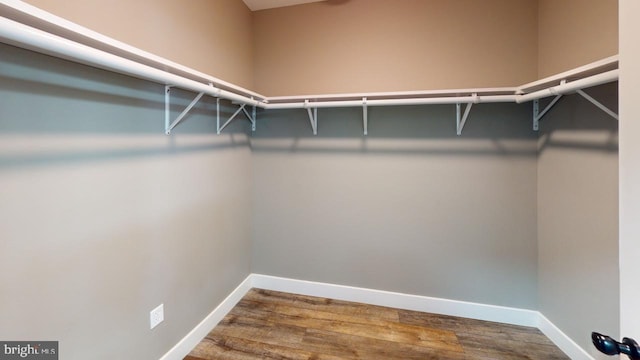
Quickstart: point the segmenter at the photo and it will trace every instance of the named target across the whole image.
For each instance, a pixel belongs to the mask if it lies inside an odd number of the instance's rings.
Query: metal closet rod
[[[482,95],[483,89],[470,90],[467,96],[433,96],[434,92],[429,92],[431,97],[415,98],[415,91],[405,93],[412,98],[376,99],[366,100],[366,95],[360,100],[301,101],[299,96],[292,97],[292,101],[288,103],[286,97],[277,99],[286,102],[269,103],[269,98],[262,100],[256,100],[252,98],[174,74],[115,55],[29,26],[0,16],[0,41],[20,47],[65,59],[147,80],[229,100],[233,102],[266,109],[293,109],[343,107],[408,105],[511,102],[520,103],[556,95],[571,93],[581,89],[618,80],[619,73],[617,69],[554,86],[526,94],[500,95]],[[402,95],[399,91],[395,96]],[[349,94],[350,99],[355,94]]]
[[[266,104],[265,109],[285,109],[308,108],[327,108],[350,107],[360,107],[364,105],[369,106],[386,106],[438,104],[478,103],[512,102],[516,102],[516,95],[489,95],[483,96],[475,94],[471,94],[467,96],[452,96],[440,97],[418,98],[394,99],[381,99],[367,100],[366,96],[359,100],[344,100],[305,102],[273,103]]]
[[[516,98],[516,103],[521,103],[552,96],[563,95],[575,92],[582,89],[617,81],[619,78],[619,69],[615,69],[609,71],[587,77],[537,91],[531,93],[520,95]]]

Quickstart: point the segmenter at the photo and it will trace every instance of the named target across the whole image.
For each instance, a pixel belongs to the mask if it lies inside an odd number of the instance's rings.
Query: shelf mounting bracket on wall
[[[317,135],[317,107],[313,108],[313,112],[308,100],[305,100],[305,101],[304,105],[307,110],[309,117],[309,118],[313,133],[313,135]]]
[[[597,107],[602,110],[607,114],[614,118],[615,120],[619,120],[619,115],[589,95],[587,94],[582,90],[578,89],[576,92],[584,98],[593,104]]]
[[[266,97],[238,86],[185,67],[76,25],[27,5],[20,1],[0,0],[11,9],[9,18],[0,16],[0,37],[4,42],[26,49],[152,82],[165,86],[166,113],[165,120],[165,132],[169,133],[181,121],[190,109],[185,110],[172,124],[170,117],[170,88],[175,87],[198,94],[197,98],[205,95],[232,101],[236,104],[246,104],[234,114],[233,118],[244,110],[252,124],[252,132],[256,127],[256,106],[265,109],[293,109],[304,108],[303,99],[310,99],[309,95],[294,96]],[[336,107],[363,107],[363,132],[368,133],[368,107],[440,104],[467,104],[465,115],[459,117],[458,134],[462,132],[472,103],[524,103],[532,100],[556,96],[572,93],[583,89],[619,80],[619,57],[616,55],[517,87],[372,93],[315,95],[311,97],[314,101],[307,106],[315,108],[312,113],[309,109],[311,123],[317,134],[317,109]],[[577,92],[613,117],[618,118],[616,114],[583,92]],[[550,107],[540,113],[536,100],[534,111],[534,128],[538,129],[538,122]],[[218,100],[218,134],[228,125],[229,121],[221,126],[219,122],[219,104]],[[80,38],[89,40],[99,46],[86,45]],[[24,20],[20,13],[34,19],[34,23]],[[255,107],[251,115],[246,105]],[[194,100],[188,108],[193,107],[198,100]]]
[[[367,98],[365,97],[364,96],[362,100],[363,104],[363,132],[364,136],[367,136],[368,134],[368,115]]]
[[[257,116],[256,111],[256,107],[255,104],[252,108],[252,114],[250,118],[250,120],[252,125],[251,129],[253,133],[254,132],[256,131],[256,124]],[[245,113],[249,118],[249,115],[245,108]],[[250,98],[253,100],[253,97]]]
[[[244,112],[247,118],[251,122],[252,128],[251,126],[252,131],[256,131],[256,108],[254,105],[251,115],[246,108],[246,104],[240,104],[239,108],[235,111],[225,123],[220,127],[220,98],[218,98],[216,104],[216,116],[217,134],[220,135],[223,129],[227,127],[236,117],[240,112]]]
[[[474,98],[474,102],[470,102],[466,104],[465,110],[463,115],[461,117],[461,103],[457,103],[456,106],[456,119],[457,135],[460,136],[468,118],[470,111],[472,107],[473,103],[477,101],[477,94],[475,93],[471,96]]]
[[[166,84],[165,89],[165,134],[170,135],[172,130],[182,121],[189,112],[198,102],[204,94],[203,92],[198,93],[188,106],[183,110],[173,122],[170,122],[170,90],[172,86]],[[213,87],[213,84],[209,84],[209,86]]]
[[[539,128],[539,122],[542,118],[560,99],[564,95],[557,95],[541,112],[539,109],[539,99],[533,100],[533,130],[538,132]]]

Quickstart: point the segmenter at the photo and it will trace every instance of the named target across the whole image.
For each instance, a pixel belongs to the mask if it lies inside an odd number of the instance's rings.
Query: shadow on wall
[[[549,148],[560,148],[613,153],[618,153],[618,121],[601,110],[580,95],[572,94],[561,98],[558,102],[545,116],[541,121],[538,150],[542,153]],[[589,95],[616,113],[618,112],[618,83],[616,82],[583,90]],[[539,103],[542,110],[552,99],[548,98]]]
[[[461,136],[456,136],[456,105],[441,105],[374,107],[368,107],[368,136],[363,135],[363,112],[361,108],[318,109],[318,135],[313,135],[307,111],[303,109],[271,111],[263,111],[258,113],[258,129],[251,139],[252,151],[263,152],[312,153],[317,152],[418,155],[477,155],[531,156],[549,147],[560,147],[611,152],[617,152],[617,121],[575,93],[564,97],[541,119],[541,129],[539,133],[532,130],[532,103],[520,104],[509,103],[477,104],[473,106]],[[617,82],[584,90],[617,113]],[[578,139],[565,138],[561,134],[565,130],[575,133],[597,133],[597,136],[582,136]],[[540,100],[541,110],[550,102],[552,98]],[[531,140],[539,139],[538,147],[531,147]]]
[[[535,156],[536,150],[534,144],[538,134],[532,130],[530,104],[478,104],[473,106],[461,136],[456,136],[456,105],[437,105],[368,107],[368,136],[363,136],[363,112],[361,108],[318,109],[318,135],[313,135],[307,112],[302,109],[271,111],[263,111],[258,113],[258,128],[251,138],[253,151],[264,152],[311,153],[315,152],[414,155],[476,155]]]
[[[248,147],[249,122],[241,115],[225,129],[222,136],[216,135],[215,98],[204,97],[175,129],[171,137],[164,134],[165,119],[164,86],[43,55],[6,45],[0,43],[0,139],[0,169],[9,167],[111,160],[156,156],[176,155],[238,147]],[[171,93],[171,122],[189,104],[196,94],[174,88]],[[220,117],[229,117],[235,110],[235,106],[224,100]]]
[[[456,135],[455,105],[436,105],[368,108],[368,136],[363,135],[363,116],[361,108],[318,109],[318,136],[313,135],[306,110],[258,111],[257,131],[251,134],[249,124],[242,114],[225,129],[222,136],[216,136],[215,99],[205,96],[170,136],[164,135],[164,86],[0,44],[3,56],[0,62],[0,134],[5,149],[0,154],[0,167],[117,159],[128,157],[162,156],[249,146],[255,152],[311,152],[416,155],[477,155],[532,156],[550,146],[611,151],[617,151],[617,122],[590,104],[583,106],[558,106],[568,102],[587,102],[578,95],[565,96],[543,119],[538,148],[531,143],[539,137],[532,129],[532,104],[477,104],[473,106],[461,136]],[[126,135],[155,139],[146,145],[134,144],[109,148],[62,151],[16,152],[10,148],[12,140],[29,136],[37,147],[45,136],[92,136],[121,138]],[[551,136],[555,132],[561,132],[563,128],[590,131],[607,131],[610,135],[604,142],[600,139],[575,141]],[[612,109],[617,110],[617,83],[586,90]],[[171,94],[172,120],[190,103],[195,94],[174,88]],[[237,107],[225,100],[221,110],[221,123],[229,118]],[[544,99],[540,106],[545,106],[551,99]],[[190,141],[179,140],[186,137],[199,139]]]

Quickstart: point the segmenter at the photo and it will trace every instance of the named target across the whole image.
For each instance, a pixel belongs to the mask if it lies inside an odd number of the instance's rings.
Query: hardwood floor
[[[184,360],[244,360],[267,359],[318,360],[352,359],[453,360],[561,360],[569,359],[538,330],[532,328],[467,319],[305,296],[256,289],[252,289],[205,339],[187,356]]]

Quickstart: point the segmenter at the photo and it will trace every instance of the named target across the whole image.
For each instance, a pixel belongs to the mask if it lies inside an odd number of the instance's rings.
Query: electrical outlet
[[[152,329],[162,322],[164,319],[164,313],[163,304],[160,304],[159,306],[154,309],[150,312],[150,329]]]

